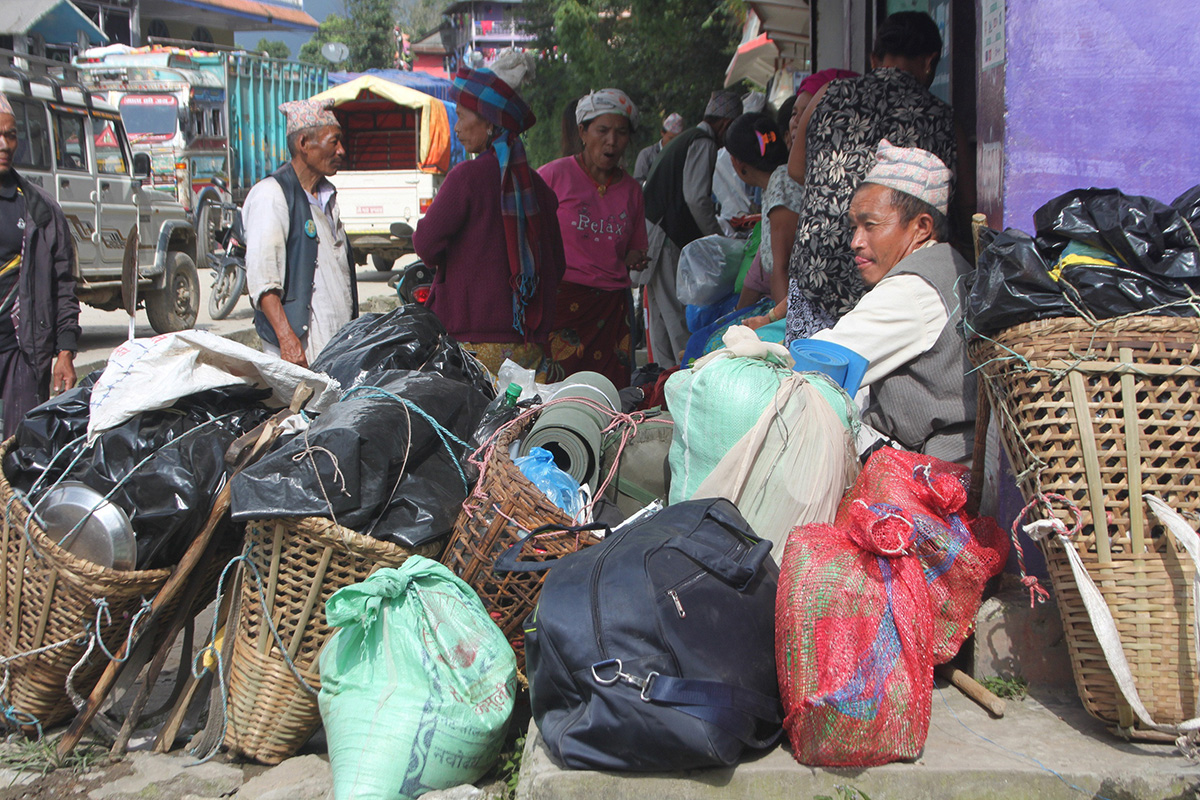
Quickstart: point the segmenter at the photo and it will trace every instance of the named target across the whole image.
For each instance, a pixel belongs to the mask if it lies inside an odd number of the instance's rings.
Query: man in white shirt
[[[855,262],[869,291],[835,326],[811,337],[842,345],[868,359],[863,385],[871,390],[862,421],[904,448],[954,462],[968,463],[972,454],[976,405],[976,382],[958,326],[960,316],[955,284],[971,267],[946,241],[950,172],[938,158],[924,149],[894,147],[884,139],[877,148],[877,163],[855,193],[849,211]]]
[[[308,100],[283,103],[280,108],[287,118],[287,142],[292,160],[251,189],[241,210],[247,239],[246,263],[249,292],[255,311],[255,325],[266,351],[305,368],[344,324],[357,315],[357,292],[353,258],[336,203],[336,189],[327,179],[341,168],[345,157],[341,128],[328,103]]]

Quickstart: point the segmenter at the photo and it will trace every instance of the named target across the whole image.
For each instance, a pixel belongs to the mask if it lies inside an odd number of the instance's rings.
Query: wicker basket
[[[318,654],[333,632],[325,620],[325,603],[337,589],[362,581],[379,568],[400,566],[412,553],[435,557],[442,544],[434,541],[413,551],[356,533],[323,518],[310,517],[255,521],[247,525],[246,544],[261,576],[265,602],[289,657],[301,677],[314,689],[320,689]],[[262,605],[253,577],[243,572],[240,609],[229,670],[228,717],[224,743],[232,752],[269,764],[277,764],[295,753],[321,724],[317,699],[298,683],[263,620]]]
[[[151,600],[172,570],[118,571],[78,558],[62,549],[33,521],[5,477],[0,472],[0,499],[5,511],[0,533],[0,556],[3,560],[3,581],[0,585],[0,656],[9,657],[83,636],[86,627],[96,621],[97,609],[94,599],[106,599],[112,621],[100,630],[105,642],[113,652],[124,641],[133,617],[141,607],[142,599]],[[36,718],[45,728],[76,714],[66,690],[67,676],[84,652],[85,644],[81,641],[11,662],[6,698],[17,711]],[[74,688],[83,695],[91,691],[108,661],[96,650],[74,678]],[[13,438],[0,445],[0,462],[13,444]]]
[[[1083,528],[1073,541],[1113,615],[1142,701],[1157,723],[1174,724],[1193,717],[1198,694],[1196,654],[1192,652],[1193,609],[1189,592],[1194,568],[1190,560],[1149,514],[1141,494],[1154,493],[1195,525],[1200,499],[1200,484],[1195,479],[1197,451],[1200,447],[1200,319],[1140,316],[1092,324],[1080,319],[1051,319],[1014,326],[992,340],[971,343],[971,360],[978,366],[1001,427],[1002,439],[1027,502],[1048,493],[1062,494],[1077,507]],[[1061,542],[1051,538],[1042,542],[1068,642],[1075,681],[1085,708],[1098,719],[1136,731],[1135,718],[1115,684],[1087,614]],[[1053,514],[1072,527],[1076,512],[1063,503],[1039,503],[1029,514],[1035,518]]]
[[[526,478],[509,456],[509,447],[531,426],[532,420],[502,430],[489,461],[484,467],[474,494],[464,506],[442,558],[443,562],[478,593],[486,609],[513,646],[519,672],[524,673],[524,620],[535,606],[546,572],[493,573],[492,566],[498,557],[529,532],[544,525],[572,525],[571,519]],[[534,548],[526,547],[522,561],[554,560],[602,540],[595,533],[563,533],[540,535]]]

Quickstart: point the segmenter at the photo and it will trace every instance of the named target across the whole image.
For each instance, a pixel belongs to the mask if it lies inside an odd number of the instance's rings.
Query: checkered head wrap
[[[948,213],[948,207],[951,173],[944,163],[934,154],[923,149],[898,147],[883,139],[879,144],[876,154],[877,162],[864,179],[864,183],[879,184],[910,195],[924,201],[944,214]]]
[[[285,115],[287,122],[285,134],[289,136],[298,131],[309,128],[340,124],[332,111],[335,102],[331,99],[319,100],[307,99],[286,102],[279,105],[278,109]]]
[[[15,115],[12,107],[8,99],[4,94],[0,93],[0,114]]]

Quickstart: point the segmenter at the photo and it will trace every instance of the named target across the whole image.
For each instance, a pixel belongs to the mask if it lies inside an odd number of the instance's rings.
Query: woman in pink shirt
[[[637,121],[638,111],[627,95],[616,89],[605,89],[580,98],[575,114],[584,151],[546,164],[538,172],[559,198],[557,213],[567,265],[557,295],[555,318],[549,338],[550,379],[558,379],[580,371],[596,371],[608,377],[619,389],[629,385],[633,361],[630,336],[629,271],[642,269],[646,264],[647,236],[642,192],[638,183],[619,166]]]

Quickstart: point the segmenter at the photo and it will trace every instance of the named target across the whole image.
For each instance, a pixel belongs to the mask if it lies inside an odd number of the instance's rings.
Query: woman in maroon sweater
[[[468,151],[480,155],[451,169],[412,238],[417,254],[436,270],[428,304],[449,332],[495,374],[505,359],[542,372],[545,344],[554,321],[555,297],[565,266],[555,194],[527,164],[519,134],[535,124],[534,114],[507,81],[530,67],[526,57],[501,55],[492,69],[460,69],[455,78],[458,121],[454,129]]]

